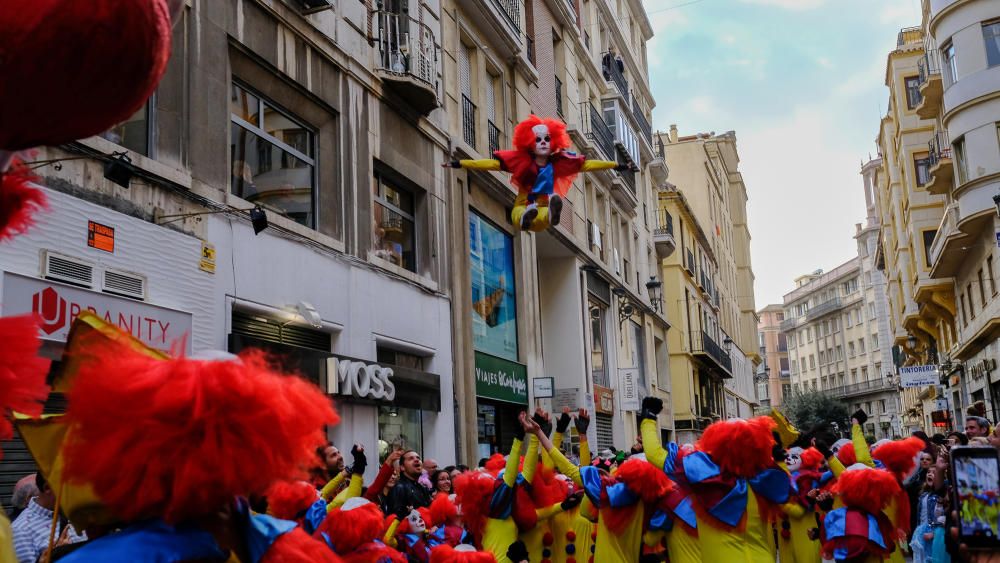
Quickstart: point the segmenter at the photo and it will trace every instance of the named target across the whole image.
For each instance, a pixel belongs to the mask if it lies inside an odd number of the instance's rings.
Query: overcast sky
[[[828,271],[855,255],[854,224],[864,221],[865,213],[860,164],[876,151],[875,139],[888,96],[884,81],[886,55],[894,48],[899,28],[920,24],[919,0],[643,0],[656,34],[648,46],[651,85],[657,104],[653,114],[653,128],[666,130],[676,122],[681,133],[736,131],[741,169],[748,189],[753,269],[756,276],[755,298],[758,310],[770,303],[781,303],[782,295],[792,290],[794,277],[821,268]]]

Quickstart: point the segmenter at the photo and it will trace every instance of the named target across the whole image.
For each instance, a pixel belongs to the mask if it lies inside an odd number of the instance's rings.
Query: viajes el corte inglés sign
[[[480,352],[475,352],[476,391],[477,396],[490,399],[521,404],[528,404],[528,382],[526,366]]]

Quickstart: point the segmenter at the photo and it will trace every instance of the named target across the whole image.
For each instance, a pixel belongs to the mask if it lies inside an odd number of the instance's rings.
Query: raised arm
[[[676,457],[676,447],[673,448],[673,456],[662,446],[657,425],[657,416],[662,410],[664,401],[655,397],[645,397],[642,402],[642,409],[640,413],[640,430],[646,459],[659,469],[666,470],[667,458]],[[673,463],[671,458],[671,468]]]
[[[441,164],[443,167],[454,168],[456,169],[461,168],[474,170],[497,171],[502,170],[502,166],[500,161],[495,159],[480,159],[476,160],[455,160]]]
[[[586,409],[580,408],[574,422],[578,433],[580,443],[579,448],[579,464],[581,467],[590,465],[592,460],[591,452],[589,446],[589,439],[587,433],[590,421],[589,413]]]
[[[346,471],[340,471],[336,476],[329,481],[327,483],[320,491],[321,497],[325,500],[330,501],[335,495],[336,491],[344,481],[347,475]]]
[[[394,450],[386,459],[375,479],[364,494],[365,498],[370,501],[375,502],[388,482],[395,470],[394,463],[400,459],[403,450]]]
[[[865,465],[869,467],[875,467],[870,451],[869,446],[864,436],[862,426],[867,420],[867,415],[864,411],[859,409],[852,417],[852,442],[854,446],[857,462]]]
[[[348,487],[339,493],[328,505],[328,510],[342,506],[349,499],[361,496],[363,488],[363,474],[367,465],[367,460],[363,447],[359,444],[355,444],[352,448],[351,452],[354,458],[354,462],[351,471],[352,473]]]
[[[578,486],[583,486],[579,468],[573,464],[557,449],[555,449],[552,443],[542,430],[538,424],[522,413],[520,420],[525,431],[534,433],[538,438],[539,442],[544,450],[551,456],[557,469],[572,480]]]
[[[552,437],[553,444],[557,447],[563,442],[564,436],[569,427],[571,420],[570,412],[568,407],[564,407],[563,411],[558,420],[557,420],[555,432]],[[554,463],[550,456],[546,451],[541,451],[541,458],[543,466],[547,469],[554,469]]]
[[[515,437],[506,464],[503,477],[503,481],[509,488],[513,488],[516,484],[521,451],[525,437],[525,430],[520,424],[515,426]],[[526,416],[524,412],[520,412],[519,418]]]
[[[586,160],[583,164],[580,170],[582,172],[587,172],[614,169],[620,171],[630,170],[637,171],[637,169],[634,165],[626,163],[620,163],[611,161],[591,160]]]

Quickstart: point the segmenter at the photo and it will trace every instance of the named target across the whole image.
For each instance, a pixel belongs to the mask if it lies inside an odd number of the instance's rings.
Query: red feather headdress
[[[7,416],[9,410],[36,417],[42,413],[42,404],[48,395],[49,389],[45,382],[51,361],[37,356],[41,343],[38,337],[37,320],[33,316],[0,317],[0,440],[10,439],[13,435],[13,428]]]
[[[44,193],[39,189],[29,184],[36,183],[38,179],[20,160],[15,158],[7,171],[0,170],[0,241],[11,238],[15,235],[23,233],[33,225],[33,213],[48,207],[47,200]]]

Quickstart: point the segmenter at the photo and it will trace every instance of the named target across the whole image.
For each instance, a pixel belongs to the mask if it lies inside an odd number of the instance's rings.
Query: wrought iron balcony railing
[[[516,31],[520,32],[520,0],[493,0],[494,4],[497,5],[507,21]]]
[[[464,93],[462,96],[462,118],[463,140],[472,148],[476,148],[476,134],[475,119],[476,107],[470,99]]]
[[[652,129],[651,125],[645,116],[633,93],[632,100],[632,109],[633,115],[643,135],[644,135],[650,146],[653,146],[652,133]]]
[[[589,121],[586,136],[594,142],[607,159],[615,161],[614,137],[611,131],[607,125],[601,113],[590,102],[589,107]]]
[[[951,147],[947,131],[937,130],[928,143],[929,163],[929,167],[933,168],[943,159],[951,159]]]
[[[613,82],[621,95],[627,99],[629,97],[628,82],[624,75],[620,65],[622,64],[620,58],[612,52],[607,52],[602,55],[602,70],[606,79]]]

